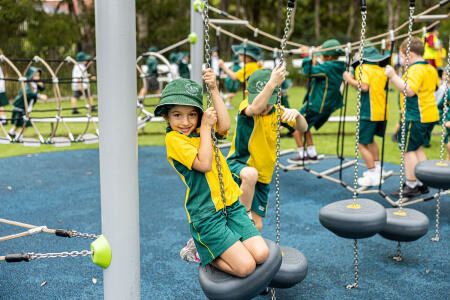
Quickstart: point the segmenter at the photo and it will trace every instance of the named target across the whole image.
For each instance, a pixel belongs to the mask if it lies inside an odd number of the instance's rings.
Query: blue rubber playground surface
[[[430,220],[430,230],[426,236],[415,242],[402,244],[403,262],[397,262],[390,258],[396,254],[396,243],[377,236],[359,241],[359,288],[347,291],[343,286],[354,282],[353,263],[353,240],[339,238],[321,226],[318,219],[319,209],[331,202],[351,198],[352,194],[337,183],[320,179],[302,170],[281,172],[281,244],[299,249],[309,259],[309,271],[304,281],[291,289],[277,290],[277,299],[449,299],[449,196],[444,196],[441,203],[440,242],[431,242],[429,238],[434,237],[436,200],[409,206],[426,214]],[[101,234],[99,166],[98,149],[37,154],[0,159],[0,218],[53,228],[66,228],[88,233]],[[166,160],[164,147],[140,147],[139,152],[141,286],[142,299],[205,299],[197,278],[198,264],[184,262],[179,256],[179,251],[190,237],[189,228],[184,208],[185,186]],[[101,299],[103,295],[103,277],[101,268],[93,264],[89,257],[38,259],[30,262],[14,263],[0,262],[0,299]],[[18,252],[46,253],[89,249],[91,240],[77,238],[67,239],[44,233],[0,243],[0,255]],[[264,221],[263,236],[275,241],[275,187],[273,182],[271,187],[268,217]],[[324,170],[339,164],[337,159],[326,159],[311,168],[315,170]],[[0,224],[0,236],[23,232],[23,228]],[[398,176],[387,178],[383,187],[387,193],[398,188]],[[344,171],[344,180],[352,185],[353,167]],[[391,206],[377,194],[364,196],[377,201],[386,207]],[[400,166],[387,164],[386,169],[398,172]],[[271,299],[268,294],[257,299]],[[280,160],[286,164],[286,156]]]

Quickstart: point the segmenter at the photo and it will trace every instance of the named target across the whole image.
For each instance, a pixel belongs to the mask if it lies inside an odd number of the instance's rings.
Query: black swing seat
[[[307,274],[308,268],[308,261],[306,257],[299,251],[293,248],[284,246],[279,246],[282,253],[282,263],[280,268],[268,286],[278,288],[290,288],[303,281]]]
[[[82,136],[82,140],[84,144],[92,144],[97,143],[99,142],[99,138],[96,134],[88,133],[87,133]]]
[[[242,299],[250,299],[257,296],[264,291],[281,266],[282,260],[282,255],[279,247],[272,241],[265,239],[270,253],[268,260],[264,263],[260,265],[257,265],[255,271],[245,278],[240,278],[230,274],[221,271],[217,269],[210,264],[199,267],[198,275],[200,284],[205,295],[210,299],[231,299],[235,300]]]
[[[20,140],[20,144],[21,142],[23,146],[28,147],[40,147],[41,145],[41,141],[39,139],[31,138],[21,138]]]
[[[387,208],[386,211],[387,217],[387,221],[384,229],[378,233],[383,237],[390,240],[402,242],[411,242],[417,240],[423,236],[427,234],[429,227],[429,221],[427,216],[417,210],[405,208],[401,209],[404,214],[399,214],[399,209],[393,208]]]
[[[6,145],[11,143],[11,140],[7,137],[0,137],[0,144],[6,144]]]
[[[450,189],[450,161],[443,161],[442,165],[439,160],[427,160],[421,162],[416,165],[415,170],[415,176],[422,182],[426,185],[434,188],[443,189]]]
[[[377,202],[367,199],[357,199],[356,203],[359,207],[353,208],[353,199],[348,199],[335,202],[327,205],[320,210],[319,215],[320,222],[323,226],[337,235],[344,238],[355,239],[369,238],[369,237],[373,236],[383,229],[386,223],[386,212],[384,207]]]
[[[65,137],[54,137],[49,141],[56,147],[66,147],[71,146],[71,140],[69,138]]]

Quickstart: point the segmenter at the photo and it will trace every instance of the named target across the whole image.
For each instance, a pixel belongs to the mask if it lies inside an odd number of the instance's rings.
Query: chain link
[[[354,265],[355,279],[355,283],[346,286],[347,289],[352,289],[358,287],[358,280],[359,276],[358,269],[358,250],[357,239],[354,239]]]
[[[401,244],[398,240],[397,249],[397,256],[394,256],[393,259],[394,260],[398,262],[402,261],[403,260],[401,254]]]
[[[84,250],[82,251],[63,252],[59,253],[43,253],[45,254],[39,253],[29,253],[30,258],[31,260],[49,258],[56,258],[60,257],[63,258],[71,256],[69,257],[74,257],[81,256],[85,257],[86,256],[91,255],[95,252],[91,250]]]
[[[362,81],[362,69],[364,49],[365,32],[367,11],[361,11],[362,17],[361,33],[361,37],[359,49],[359,70],[358,74],[359,76],[358,80],[357,103],[357,115],[356,130],[355,153],[355,160],[358,161],[359,157],[359,143],[360,121],[361,101],[362,93],[361,89]],[[354,177],[353,200],[354,205],[357,199],[357,192],[358,182],[357,184],[358,176],[358,164],[356,162],[354,172]]]
[[[216,129],[212,126],[211,133],[213,144],[215,158],[218,174],[220,189],[221,198],[223,205],[223,214],[227,217],[226,202],[224,187],[223,178],[221,167],[219,151],[217,144],[218,144],[216,133]],[[204,45],[206,65],[206,69],[211,68],[209,63],[210,59],[209,30],[208,0],[203,0],[204,6]],[[209,109],[212,105],[211,98],[211,93],[210,89],[208,85],[206,85],[207,106]]]
[[[431,241],[436,242],[437,242],[440,240],[439,235],[439,224],[440,208],[441,190],[439,190],[438,193],[437,200],[436,217],[436,222],[435,237],[431,238]]]
[[[405,163],[404,159],[405,151],[405,140],[406,118],[406,110],[407,94],[407,90],[408,84],[407,84],[409,68],[409,62],[411,39],[412,33],[412,29],[414,17],[414,12],[415,8],[413,5],[410,9],[409,21],[408,34],[407,47],[406,52],[404,81],[403,98],[403,107],[401,111],[402,112],[401,129],[401,148],[400,177],[399,200],[399,211],[402,212],[403,200],[403,179],[405,171]]]
[[[445,126],[446,121],[446,116],[449,108],[448,107],[448,87],[449,83],[450,59],[450,55],[448,55],[446,68],[447,78],[445,82],[445,90],[443,104],[443,113],[442,122],[441,141],[440,158],[440,162],[443,163],[444,157],[444,144],[446,127]],[[449,52],[450,50],[450,40],[449,42]]]
[[[92,239],[94,240],[98,238],[99,236],[94,234],[82,233],[76,231],[72,231],[72,237],[75,237],[87,239]]]

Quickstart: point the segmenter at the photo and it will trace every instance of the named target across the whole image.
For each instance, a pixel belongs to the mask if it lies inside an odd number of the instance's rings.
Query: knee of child
[[[246,260],[240,264],[239,268],[236,271],[236,276],[244,278],[252,274],[256,267],[256,263],[254,259],[248,259]]]
[[[269,250],[266,244],[265,247],[258,248],[256,253],[254,253],[254,257],[256,264],[261,264],[265,262],[269,257]]]
[[[243,181],[249,184],[251,184],[255,185],[257,181],[258,177],[258,172],[255,168],[251,167],[247,167],[242,170],[240,175],[242,180]]]

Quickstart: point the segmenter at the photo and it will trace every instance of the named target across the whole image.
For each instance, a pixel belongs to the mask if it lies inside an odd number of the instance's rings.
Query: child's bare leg
[[[252,220],[254,221],[255,225],[255,226],[259,231],[261,234],[263,224],[262,223],[262,217],[253,210],[252,211]]]
[[[359,149],[361,153],[361,155],[368,169],[370,170],[375,168],[374,161],[374,156],[372,152],[370,150],[369,145],[371,145],[372,144],[367,145],[365,144],[359,144]]]
[[[308,130],[308,132],[307,130],[305,134],[306,136],[306,144],[309,146],[313,145],[313,143],[312,134],[310,130]]]
[[[377,145],[376,141],[371,142],[373,143],[367,145],[369,149],[373,156],[373,160],[375,161],[379,161],[380,159],[378,143]]]
[[[414,173],[415,167],[419,161],[418,153],[417,152],[418,150],[414,151],[411,151],[405,152],[405,163],[406,179],[407,181],[414,182],[417,180]]]
[[[78,99],[74,97],[73,98],[72,96],[71,101],[72,108],[76,108],[77,106],[77,101]]]
[[[240,199],[241,204],[243,204],[246,208],[247,212],[251,210],[252,203],[254,195],[255,187],[258,177],[258,172],[255,168],[251,167],[244,167],[240,172],[239,176],[241,181],[241,183],[240,187],[243,192],[239,199]]]
[[[298,147],[304,147],[302,135],[299,131],[295,130],[293,134],[292,134],[295,140]]]
[[[424,151],[424,147],[422,146],[417,150],[416,151],[418,159],[418,163],[419,162],[427,160],[427,159],[426,155]]]
[[[255,270],[256,264],[255,260],[252,255],[247,249],[241,241],[238,241],[230,247],[211,263],[215,267],[227,273],[240,277],[245,277],[251,274]]]
[[[269,255],[269,250],[267,245],[264,240],[261,236],[255,236],[243,241],[244,245],[253,257],[257,265],[260,264],[264,263],[268,259]]]

